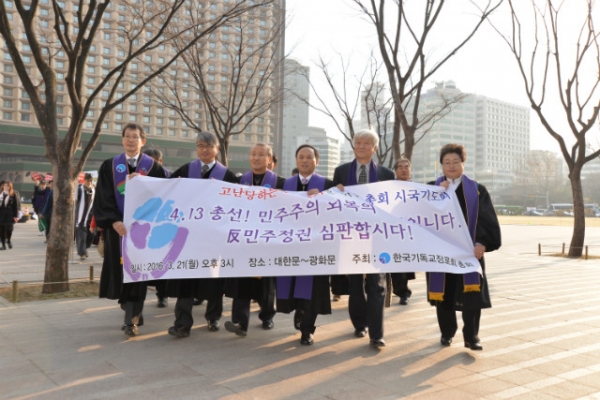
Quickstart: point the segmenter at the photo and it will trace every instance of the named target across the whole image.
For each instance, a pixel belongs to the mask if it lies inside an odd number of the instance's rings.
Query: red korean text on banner
[[[32,180],[37,181],[41,181],[42,179],[42,175],[38,172],[32,172],[31,175]]]
[[[53,180],[53,178],[52,174],[48,173],[47,173],[44,178],[45,181],[48,182]]]

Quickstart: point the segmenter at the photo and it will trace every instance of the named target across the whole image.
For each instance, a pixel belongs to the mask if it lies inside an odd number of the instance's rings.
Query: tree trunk
[[[219,153],[220,160],[219,160],[223,165],[227,167],[228,165],[228,139],[226,138],[221,140],[220,151],[220,155]]]
[[[402,153],[400,147],[400,126],[401,128],[399,117],[397,112],[396,114],[393,126],[392,150],[393,154],[393,159],[397,161],[400,157],[401,159]]]
[[[582,255],[585,237],[585,221],[584,204],[581,177],[581,168],[576,165],[570,175],[570,179],[573,198],[574,214],[574,218],[573,233],[569,250],[568,257],[578,258]]]
[[[69,290],[69,283],[68,266],[70,250],[74,240],[74,186],[75,182],[71,180],[69,172],[71,168],[70,162],[53,166],[53,205],[50,234],[48,238],[43,293],[57,293],[64,292]]]
[[[404,157],[405,157],[410,160],[412,159],[413,152],[415,143],[415,128],[407,125],[404,129],[405,134],[404,147]]]

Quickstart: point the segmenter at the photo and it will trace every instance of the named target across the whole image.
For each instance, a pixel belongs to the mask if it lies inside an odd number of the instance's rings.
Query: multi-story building
[[[461,101],[455,104],[440,118],[436,118],[433,123],[421,127],[416,134],[417,144],[414,149],[412,160],[413,181],[425,183],[433,180],[442,173],[439,163],[439,152],[442,146],[449,143],[457,143],[465,146],[467,153],[467,160],[465,164],[465,173],[486,185],[491,192],[512,184],[515,166],[528,153],[530,144],[529,109],[524,107],[477,95],[462,93],[452,81],[439,83],[421,97],[420,114],[427,115],[449,100],[462,97]]]
[[[176,74],[182,85],[177,92],[194,121],[205,129],[211,129],[210,118],[205,111],[192,79],[180,62],[165,75],[156,78],[110,112],[102,124],[102,134],[84,169],[96,170],[102,161],[122,151],[120,133],[125,123],[136,122],[145,127],[148,134],[147,144],[163,150],[165,167],[173,169],[197,157],[194,144],[196,132],[185,124],[175,111],[157,102],[157,92],[169,94],[169,76]],[[42,133],[27,94],[20,82],[4,40],[1,49],[0,83],[2,87],[2,113],[0,117],[0,179],[10,179],[25,197],[33,190],[32,182],[28,177],[33,171],[50,172],[51,166],[46,158]],[[243,33],[235,26],[222,26],[201,42],[209,69],[207,80],[215,82],[213,89],[224,94],[229,89],[226,84],[229,74],[234,72],[231,67],[232,48],[238,48],[242,35],[249,52],[266,38],[275,24],[282,24],[285,17],[285,0],[280,0],[270,6],[258,9],[247,19]],[[97,88],[102,79],[126,57],[128,40],[126,36],[134,20],[128,5],[119,0],[110,3],[102,17],[103,23],[93,42],[86,64],[84,96],[89,95]],[[267,113],[253,121],[245,130],[230,141],[229,167],[238,172],[248,170],[249,149],[256,141],[272,144],[276,153],[281,153],[282,103],[272,105]],[[163,44],[130,63],[127,76],[116,88],[117,99],[133,88],[155,67],[166,63],[175,54],[176,48]],[[51,62],[57,77],[58,124],[63,133],[69,127],[71,107],[64,80],[69,64],[64,52],[58,49]],[[35,82],[41,78],[12,0],[5,0],[8,18],[28,72]],[[93,103],[83,127],[82,145],[87,144],[111,87],[105,87]],[[41,30],[51,30],[54,16],[52,1],[41,0],[36,22]],[[200,8],[204,8],[215,15],[231,7],[228,0],[196,0]],[[283,71],[276,71],[263,96],[270,96],[283,86]],[[65,13],[77,13],[78,1],[59,1]],[[285,40],[278,40],[267,52],[276,53],[283,59]],[[265,60],[256,56],[251,68],[262,68],[257,65]],[[145,27],[144,38],[154,34],[151,28]],[[127,3],[142,3],[142,0],[133,0]],[[44,43],[44,36],[39,39]]]
[[[309,86],[310,68],[302,65],[297,61],[292,59],[286,59],[284,70],[284,91],[283,118],[282,125],[283,127],[281,153],[278,157],[282,176],[287,177],[291,175],[291,171],[296,167],[295,151],[300,144],[307,143],[311,134],[309,128],[309,107],[304,100],[309,100]]]
[[[515,169],[528,154],[530,149],[530,109],[525,107],[477,95],[475,99],[476,111],[476,137],[475,160],[471,159],[475,164],[476,169],[475,178],[484,184],[491,192],[512,185],[515,173]]]
[[[311,134],[309,139],[307,142],[316,148],[319,152],[319,163],[316,170],[317,173],[329,179],[333,179],[334,171],[336,167],[340,164],[340,142],[338,139],[327,136],[325,129],[314,127],[309,127]]]

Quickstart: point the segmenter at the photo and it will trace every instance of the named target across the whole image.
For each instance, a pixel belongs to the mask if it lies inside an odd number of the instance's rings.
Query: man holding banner
[[[386,277],[384,273],[377,274],[353,274],[348,276],[349,304],[348,303],[350,317],[355,330],[355,337],[366,337],[368,326],[370,342],[373,347],[385,347],[385,342],[383,338],[383,316],[386,287]],[[371,130],[362,130],[355,133],[353,144],[355,158],[352,162],[340,165],[335,169],[333,183],[337,185],[351,186],[395,179],[394,172],[385,167],[376,165],[372,159],[377,149],[379,142],[379,138],[376,133]]]
[[[239,336],[246,336],[249,324],[250,308],[250,303],[252,299],[256,300],[260,307],[259,317],[262,322],[263,329],[268,330],[274,327],[273,318],[275,314],[275,281],[273,277],[252,277],[248,278],[228,278],[225,284],[225,296],[233,298],[232,309],[232,321],[225,322],[225,328]],[[263,143],[258,143],[250,150],[250,164],[252,169],[241,176],[240,183],[247,186],[259,186],[278,189],[283,189],[285,180],[267,167],[272,163],[273,152],[271,147]]]
[[[128,181],[139,175],[146,175],[152,177],[165,178],[164,170],[150,157],[140,152],[146,141],[146,134],[142,126],[131,122],[125,126],[122,132],[122,142],[125,152],[113,158],[104,161],[99,170],[97,186],[93,206],[93,213],[97,226],[105,230],[105,246],[99,293],[100,298],[118,299],[121,307],[125,312],[123,331],[130,337],[138,335],[138,326],[143,324],[142,312],[147,290],[147,281],[123,283],[123,272],[121,248],[121,238],[128,233],[123,221],[123,217],[125,198],[125,189]]]
[[[277,308],[279,312],[289,313],[295,310],[294,321],[295,328],[301,331],[301,345],[310,345],[314,343],[313,336],[316,329],[315,325],[318,314],[331,314],[331,306],[329,296],[329,275],[308,276],[277,277]],[[318,150],[309,144],[302,144],[296,151],[296,160],[299,174],[286,180],[284,186],[285,191],[303,191],[313,195],[328,189],[334,186],[333,182],[315,173],[319,158]]]
[[[188,337],[193,323],[192,313],[194,298],[201,300],[208,300],[205,315],[209,331],[219,331],[219,320],[222,314],[223,308],[224,278],[211,278],[209,279],[180,279],[169,281],[168,286],[169,297],[177,297],[175,308],[175,321],[173,326],[168,329],[169,334],[180,338]],[[233,172],[229,170],[216,159],[219,152],[219,143],[215,134],[206,131],[198,133],[196,143],[198,159],[181,167],[172,174],[172,178],[213,179],[238,184],[238,180]]]

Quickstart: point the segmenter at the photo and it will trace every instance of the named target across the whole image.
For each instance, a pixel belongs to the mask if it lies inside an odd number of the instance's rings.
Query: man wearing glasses
[[[146,175],[152,177],[165,178],[165,174],[161,166],[150,157],[140,152],[146,141],[146,134],[142,126],[131,122],[125,126],[122,132],[122,142],[125,152],[113,158],[104,161],[99,169],[97,186],[93,206],[93,214],[98,227],[104,229],[105,246],[99,293],[100,298],[117,299],[125,313],[123,329],[126,335],[132,337],[138,335],[138,326],[143,325],[142,311],[147,289],[147,282],[123,283],[123,268],[121,259],[121,237],[127,234],[127,230],[123,222],[123,216],[126,184],[128,179],[132,179],[139,175]]]
[[[169,297],[177,297],[175,308],[175,324],[167,330],[169,334],[180,338],[188,337],[193,323],[192,310],[195,298],[201,300],[208,300],[205,315],[209,331],[219,331],[219,320],[222,314],[223,306],[224,278],[199,278],[197,279],[182,279],[170,280],[167,286]],[[219,152],[219,143],[216,135],[210,132],[199,132],[196,141],[198,159],[182,166],[172,174],[170,178],[214,179],[237,184],[238,180],[233,172],[229,170],[216,159]]]

